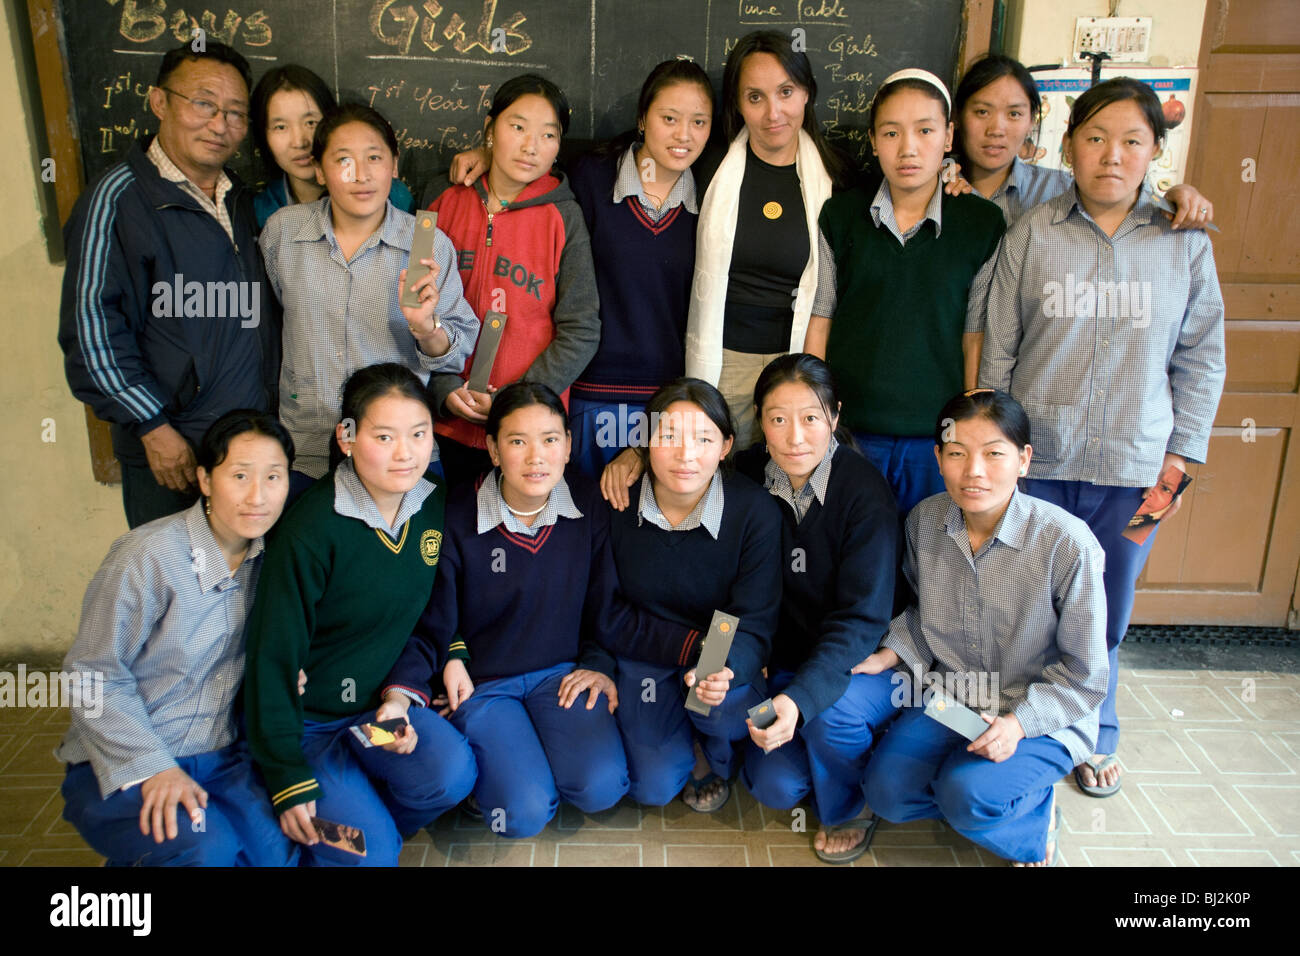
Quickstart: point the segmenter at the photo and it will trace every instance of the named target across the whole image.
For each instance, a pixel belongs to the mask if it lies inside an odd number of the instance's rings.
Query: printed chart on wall
[[[1168,130],[1165,149],[1152,163],[1149,178],[1154,190],[1161,194],[1184,180],[1189,150],[1189,131],[1192,127],[1192,115],[1195,98],[1197,69],[1112,68],[1101,70],[1101,80],[1128,75],[1150,85],[1160,99]],[[1065,168],[1062,143],[1072,106],[1077,98],[1090,87],[1090,72],[1084,68],[1039,72],[1035,77],[1043,102],[1043,118],[1037,143],[1027,144],[1021,155],[1022,159],[1053,168]]]
[[[819,118],[831,137],[860,159],[868,155],[867,111],[878,82],[895,69],[915,65],[951,78],[960,41],[962,0],[570,0],[235,0],[212,6],[173,0],[64,0],[59,4],[65,54],[88,178],[124,156],[132,143],[157,129],[146,99],[164,52],[197,37],[229,43],[250,61],[254,80],[277,64],[298,63],[318,72],[342,99],[371,103],[391,120],[400,141],[399,171],[408,183],[420,183],[447,166],[455,152],[478,144],[493,90],[509,77],[526,72],[542,73],[566,91],[573,108],[569,138],[582,142],[616,135],[633,126],[637,89],[655,62],[687,56],[702,64],[719,90],[726,56],[741,36],[758,28],[778,30],[806,49],[816,71]],[[253,182],[261,178],[247,140],[232,165]]]

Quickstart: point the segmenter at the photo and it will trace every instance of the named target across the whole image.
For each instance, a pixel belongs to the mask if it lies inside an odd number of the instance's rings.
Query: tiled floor
[[[1300,674],[1260,671],[1122,670],[1119,708],[1125,731],[1120,759],[1126,772],[1123,791],[1106,801],[1086,797],[1068,780],[1057,786],[1065,827],[1061,842],[1064,863],[1073,866],[1300,866]],[[566,805],[542,834],[531,840],[509,841],[493,836],[481,823],[453,812],[409,842],[402,852],[403,865],[593,866],[785,866],[818,865],[808,846],[817,825],[811,811],[799,815],[762,808],[739,786],[726,808],[712,816],[696,814],[678,802],[664,808],[643,808],[629,801],[599,816],[586,816]],[[0,866],[97,865],[101,860],[60,817],[62,769],[51,754],[66,724],[66,711],[4,708],[0,710]],[[870,851],[855,866],[990,866],[1002,863],[935,821],[899,826],[881,824]]]

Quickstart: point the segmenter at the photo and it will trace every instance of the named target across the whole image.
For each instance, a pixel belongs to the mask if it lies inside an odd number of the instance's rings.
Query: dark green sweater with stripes
[[[904,245],[886,228],[874,226],[870,209],[876,191],[858,188],[834,196],[824,204],[819,220],[836,262],[837,305],[827,346],[827,360],[835,376],[843,406],[843,420],[853,431],[900,436],[931,435],[938,410],[963,387],[962,340],[971,285],[981,266],[994,254],[1006,226],[1000,209],[992,203],[974,195],[943,196],[939,234],[930,220]]]
[[[262,770],[277,813],[322,795],[302,752],[303,721],[327,722],[377,709],[384,677],[400,656],[432,591],[441,546],[445,495],[439,485],[393,538],[355,518],[345,517],[334,511],[335,486],[332,471],[303,494],[281,521],[267,547],[252,611],[248,617],[245,695],[248,737],[252,754]],[[309,675],[305,695],[298,695],[299,668]]]

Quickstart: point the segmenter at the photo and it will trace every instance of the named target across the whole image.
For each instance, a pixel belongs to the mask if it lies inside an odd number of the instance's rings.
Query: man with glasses
[[[194,452],[208,426],[226,412],[239,407],[273,411],[279,360],[279,309],[266,277],[255,238],[252,194],[225,165],[248,135],[250,72],[246,59],[228,46],[209,40],[201,52],[187,44],[165,54],[148,102],[160,129],[85,189],[65,227],[67,266],[63,288],[59,337],[71,390],[111,426],[114,451],[122,466],[124,506],[130,528],[183,509],[197,499]]]

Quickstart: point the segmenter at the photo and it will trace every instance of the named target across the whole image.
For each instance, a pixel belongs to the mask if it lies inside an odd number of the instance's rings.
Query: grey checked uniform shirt
[[[1155,483],[1166,451],[1203,463],[1225,376],[1224,309],[1209,238],[1204,231],[1174,231],[1144,185],[1138,201],[1111,238],[1086,214],[1073,189],[1031,210],[1006,234],[988,297],[988,322],[979,375],[979,384],[1009,391],[1021,402],[1030,418],[1033,453],[1029,477],[1147,488]]]
[[[510,511],[501,492],[497,479],[497,469],[493,468],[485,475],[476,495],[476,533],[480,535],[489,532],[501,524],[510,532],[533,537],[543,528],[556,523],[559,517],[580,519],[584,516],[576,506],[567,483],[562,477],[552,489],[545,504],[531,526],[525,524]]]
[[[1064,744],[1076,764],[1092,754],[1098,731],[1099,707],[1107,691],[1109,670],[1105,638],[1106,608],[1103,580],[1104,552],[1087,525],[1059,507],[1016,490],[993,536],[973,555],[961,508],[944,492],[921,501],[907,517],[904,572],[918,599],[893,620],[882,645],[894,650],[912,673],[986,673],[998,677],[999,714],[1015,713],[1027,737],[1049,736]]]
[[[985,197],[1000,207],[1009,228],[1015,224],[1025,212],[1073,187],[1074,179],[1068,171],[1024,163],[1018,156],[1013,159],[1011,170],[1006,181],[991,196]]]
[[[703,526],[716,541],[719,535],[724,505],[724,490],[721,474],[715,471],[708,488],[694,508],[681,523],[674,527],[657,504],[650,473],[648,468],[641,480],[637,522],[639,527],[645,520],[666,531],[688,531]]]
[[[771,494],[791,507],[796,517],[796,523],[800,523],[806,515],[814,499],[824,506],[826,493],[829,482],[833,458],[839,444],[833,434],[826,453],[798,492],[794,491],[788,474],[773,460],[769,459],[764,470],[765,481],[764,486]]]
[[[219,750],[237,739],[231,706],[244,675],[244,622],[253,600],[263,549],[261,537],[251,543],[247,556],[233,576],[205,518],[202,499],[187,510],[138,527],[115,541],[86,591],[77,638],[64,660],[64,670],[76,674],[103,674],[102,713],[93,717],[87,706],[71,709],[71,725],[55,755],[70,764],[90,760],[102,796],[176,766],[176,758]]]
[[[460,373],[473,350],[479,331],[479,321],[465,300],[452,242],[439,230],[435,233],[434,255],[438,268],[438,294],[435,311],[451,341],[446,355],[431,358],[419,350],[399,305],[397,276],[406,267],[414,231],[414,217],[389,205],[382,226],[359,247],[350,261],[344,258],[333,233],[328,195],[317,202],[283,207],[269,218],[259,238],[268,277],[284,309],[283,356],[279,385],[280,419],[292,435],[296,449],[295,469],[316,479],[328,471],[329,446],[340,414],[342,386],[351,372],[379,362],[396,362],[407,366],[426,384],[432,371]]]
[[[412,516],[419,512],[428,496],[435,490],[436,485],[423,476],[413,488],[404,494],[391,527],[382,516],[377,505],[357,474],[352,460],[348,458],[339,464],[334,475],[334,511],[341,516],[360,520],[370,528],[383,531],[396,540],[401,534],[401,529]]]

